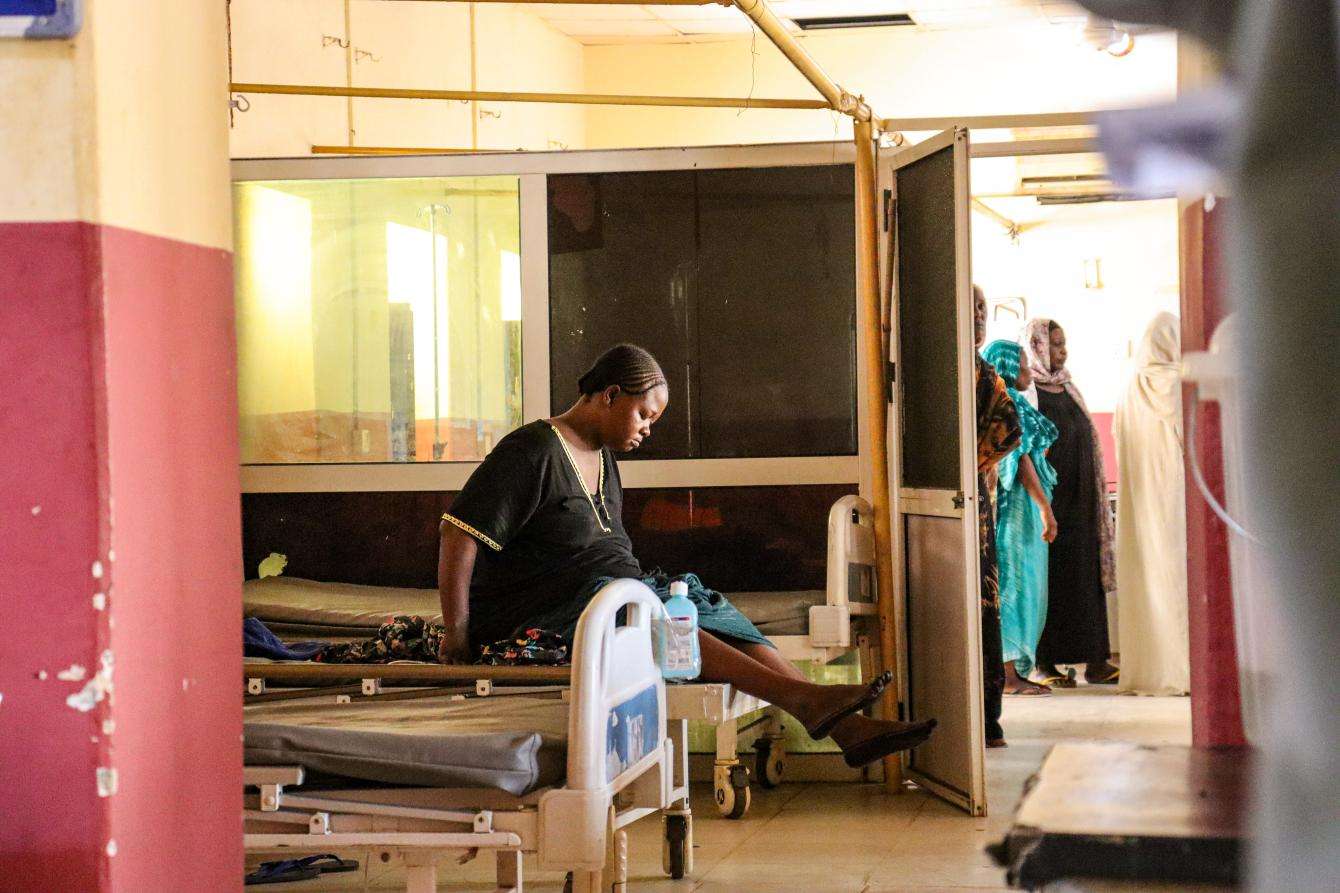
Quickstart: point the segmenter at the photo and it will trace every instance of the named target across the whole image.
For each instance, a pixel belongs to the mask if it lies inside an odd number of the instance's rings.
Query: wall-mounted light
[[[1101,274],[1101,262],[1099,258],[1092,258],[1083,260],[1084,284],[1085,289],[1103,289],[1103,284]]]

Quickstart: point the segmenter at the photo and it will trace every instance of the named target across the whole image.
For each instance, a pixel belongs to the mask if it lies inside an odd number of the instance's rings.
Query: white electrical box
[[[809,608],[809,634],[811,645],[821,648],[849,648],[851,644],[850,639],[850,612],[846,605],[817,605]]]

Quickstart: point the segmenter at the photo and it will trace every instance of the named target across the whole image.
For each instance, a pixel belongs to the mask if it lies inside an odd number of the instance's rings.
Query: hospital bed
[[[860,618],[875,615],[873,514],[868,502],[851,494],[835,501],[828,518],[826,590],[818,591],[730,593],[729,598],[791,660],[824,664],[859,650],[863,671],[871,666],[869,650],[859,628]],[[750,773],[740,761],[740,749],[754,746],[754,779],[767,788],[780,783],[785,760],[782,712],[726,684],[669,685],[667,692],[671,736],[680,754],[688,754],[688,722],[705,722],[715,729],[714,794],[718,810],[727,818],[743,818],[751,803]],[[286,577],[247,581],[244,587],[244,613],[260,619],[281,638],[341,641],[370,638],[391,614],[415,614],[440,622],[440,604],[437,590],[329,583]],[[248,694],[255,698],[276,685],[289,687],[338,686],[341,695],[372,696],[391,686],[458,684],[485,696],[501,685],[561,684],[567,680],[567,668],[446,667],[427,664],[336,665],[248,660],[244,669]],[[679,807],[687,814],[687,800]]]
[[[618,580],[601,589],[581,617],[575,636],[570,688],[550,690],[532,686],[509,696],[465,698],[438,688],[415,689],[357,700],[328,693],[266,700],[247,706],[244,727],[245,781],[245,846],[250,852],[365,850],[405,860],[407,893],[436,891],[438,861],[450,854],[493,853],[498,891],[523,891],[522,854],[535,854],[542,868],[571,871],[573,893],[626,889],[626,825],[661,811],[666,814],[665,863],[675,878],[690,870],[691,834],[687,818],[672,807],[687,800],[687,757],[666,735],[666,688],[652,654],[650,621],[663,610],[657,597],[637,580]],[[616,627],[616,614],[627,606],[627,625]]]

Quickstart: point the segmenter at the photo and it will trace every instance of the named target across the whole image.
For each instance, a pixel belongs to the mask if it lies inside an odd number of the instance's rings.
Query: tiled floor
[[[661,826],[655,819],[647,819],[629,829],[630,893],[679,893],[875,893],[1003,890],[1004,875],[983,852],[983,846],[1000,838],[1008,825],[1025,780],[1040,764],[1048,748],[1060,740],[1123,740],[1154,744],[1190,744],[1189,699],[1121,697],[1106,689],[1083,686],[1045,698],[1007,697],[1004,720],[1011,747],[987,751],[989,818],[971,818],[917,789],[889,797],[876,785],[832,784],[786,784],[773,791],[757,791],[750,814],[739,822],[718,818],[705,784],[695,792],[695,865],[691,877],[671,882],[661,872]],[[403,884],[403,868],[367,862],[369,854],[346,854],[364,863],[360,872],[278,887],[283,890],[395,890]],[[462,868],[441,862],[439,890],[492,891],[492,858],[483,857]],[[525,889],[542,893],[562,890],[562,875],[529,870]]]

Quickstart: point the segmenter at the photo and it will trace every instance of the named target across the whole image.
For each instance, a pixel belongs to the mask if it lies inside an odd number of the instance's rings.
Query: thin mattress
[[[310,772],[367,782],[418,786],[495,788],[520,797],[538,788],[560,784],[565,774],[568,705],[559,699],[517,695],[458,700],[447,696],[388,701],[368,700],[337,704],[307,700],[271,702],[247,706],[244,713],[244,759],[247,766],[300,765]]]
[[[322,582],[280,576],[248,581],[244,584],[244,616],[262,619],[278,636],[291,639],[298,637],[329,639],[370,637],[379,625],[395,614],[417,614],[437,623],[442,619],[437,590],[370,586]],[[767,636],[804,635],[808,633],[808,611],[811,606],[825,604],[824,591],[807,590],[780,592],[739,592],[727,595],[731,602]]]

